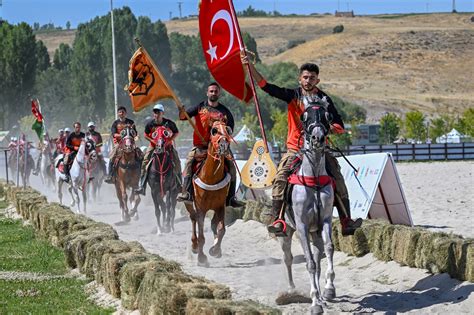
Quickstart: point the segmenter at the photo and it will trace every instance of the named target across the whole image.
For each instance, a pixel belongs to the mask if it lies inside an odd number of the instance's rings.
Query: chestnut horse
[[[151,188],[152,196],[154,204],[157,223],[157,235],[174,231],[174,225],[175,211],[177,200],[176,200],[179,190],[179,184],[177,180],[177,174],[174,173],[173,158],[173,144],[171,140],[173,135],[170,129],[160,125],[153,133],[152,137],[156,145],[150,160],[148,182]],[[162,216],[163,226],[161,223],[160,216]]]
[[[221,244],[225,231],[225,226],[224,222],[226,199],[228,193],[230,180],[230,174],[226,173],[224,165],[226,156],[229,154],[229,147],[231,139],[230,133],[224,121],[212,121],[210,136],[207,153],[200,169],[193,179],[194,193],[194,204],[185,204],[190,216],[192,223],[192,252],[198,254],[198,266],[208,266],[207,256],[203,253],[203,249],[205,241],[204,232],[204,221],[207,211],[214,210],[214,215],[211,221],[211,228],[214,234],[214,244],[210,249],[208,254],[219,259],[222,255]],[[196,222],[198,225],[198,237],[196,231]]]
[[[115,185],[117,197],[121,208],[122,222],[129,222],[131,217],[138,218],[137,208],[141,200],[140,196],[134,192],[138,187],[141,163],[143,156],[142,152],[136,148],[135,141],[135,132],[132,127],[126,126],[121,132],[121,139],[118,150],[118,156],[116,160],[116,172]],[[127,189],[131,189],[131,194],[129,199],[127,195]],[[131,211],[129,211],[128,202],[129,200],[131,204]]]

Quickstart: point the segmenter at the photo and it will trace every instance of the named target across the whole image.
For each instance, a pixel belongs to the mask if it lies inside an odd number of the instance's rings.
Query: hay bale
[[[465,267],[465,274],[463,278],[467,281],[474,282],[474,243],[472,240],[467,244],[466,249],[466,257],[465,262],[466,260]]]
[[[397,226],[393,234],[392,242],[391,251],[390,255],[393,260],[401,264],[406,266],[415,267],[416,250],[421,231],[417,228],[401,226]]]
[[[102,225],[92,226],[84,230],[74,232],[68,235],[64,239],[64,251],[66,259],[66,263],[72,268],[82,268],[85,260],[88,247],[95,243],[105,240],[118,239],[118,233],[111,227],[106,225],[105,229]]]
[[[248,200],[246,203],[245,212],[244,210],[243,219],[244,221],[253,220],[258,221],[264,223],[262,219],[262,213],[271,212],[271,210],[270,206],[262,202],[258,201]]]
[[[121,288],[120,281],[121,277],[120,273],[125,264],[132,262],[146,262],[153,258],[153,255],[146,253],[142,246],[138,247],[127,243],[128,251],[114,253],[114,252],[103,253],[100,263],[100,267],[95,274],[95,278],[97,282],[103,284],[103,285],[107,292],[116,297],[121,297]]]
[[[240,208],[226,207],[225,210],[225,224],[226,226],[230,225],[236,221],[238,219],[242,219],[244,214],[244,210]]]
[[[190,277],[181,273],[169,273],[157,272],[148,270],[146,271],[138,292],[137,301],[138,308],[141,314],[181,314],[185,311],[188,298],[187,299],[186,293],[179,284],[192,281]]]
[[[237,302],[228,300],[217,300],[201,299],[193,298],[188,300],[186,307],[186,314],[212,315],[221,314],[250,314],[255,315],[266,314],[282,314],[279,310],[262,305],[250,300]]]
[[[125,308],[132,309],[138,309],[138,292],[146,272],[149,271],[169,273],[182,272],[181,268],[177,262],[169,262],[156,255],[149,255],[149,260],[145,261],[133,261],[126,263],[120,272],[120,278],[121,298],[122,304]]]
[[[125,242],[121,240],[109,239],[96,243],[92,244],[87,250],[86,256],[83,267],[83,271],[86,276],[91,279],[96,278],[96,274],[100,272],[103,254],[113,253],[113,254],[117,253],[130,252],[131,250],[130,246]]]

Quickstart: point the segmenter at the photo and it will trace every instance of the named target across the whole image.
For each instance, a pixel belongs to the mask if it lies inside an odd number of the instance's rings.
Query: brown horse
[[[142,152],[136,148],[134,137],[136,136],[134,130],[130,127],[125,127],[121,133],[121,140],[119,144],[119,154],[117,159],[115,185],[117,197],[119,200],[123,222],[129,222],[131,217],[138,218],[137,208],[141,200],[140,196],[134,192],[138,187],[141,163],[143,156]],[[127,195],[127,189],[131,189],[131,194],[129,199]],[[129,212],[128,201],[130,201],[132,209]]]
[[[204,152],[205,159],[200,169],[193,179],[194,193],[194,204],[186,204],[192,223],[192,247],[193,253],[198,253],[198,266],[208,266],[207,256],[203,253],[203,249],[205,241],[204,232],[204,221],[207,211],[214,210],[214,215],[211,221],[211,228],[214,234],[214,244],[209,251],[209,255],[219,258],[222,256],[221,244],[225,231],[225,226],[224,222],[226,198],[228,193],[230,180],[230,174],[225,171],[224,162],[226,157],[229,153],[229,147],[231,139],[229,131],[224,121],[214,121],[211,126],[211,132],[210,141],[208,145],[207,154]],[[199,237],[196,233],[196,222],[198,226]]]

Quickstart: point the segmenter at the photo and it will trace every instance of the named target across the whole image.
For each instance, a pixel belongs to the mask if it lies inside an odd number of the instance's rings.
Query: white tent
[[[243,142],[253,140],[255,140],[255,137],[252,131],[245,125],[244,125],[234,138],[236,142]]]
[[[437,138],[436,137],[436,142],[439,143],[460,143],[465,141],[470,138],[469,137],[460,133],[460,132],[453,128],[450,132]]]

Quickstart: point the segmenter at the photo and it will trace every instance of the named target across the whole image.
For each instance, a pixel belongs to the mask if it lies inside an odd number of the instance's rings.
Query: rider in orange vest
[[[94,121],[93,123],[92,121],[88,123],[88,130],[86,134],[86,136],[91,137],[95,144],[95,149],[99,160],[100,166],[103,172],[104,176],[107,174],[106,165],[103,155],[101,151],[101,147],[103,146],[103,142],[101,134],[95,130],[96,127]]]
[[[85,134],[81,130],[81,124],[78,122],[74,122],[74,132],[71,133],[66,140],[65,154],[64,161],[64,172],[66,176],[65,182],[69,182],[70,178],[70,165],[73,161],[78,151],[82,141],[85,137]]]
[[[192,166],[195,160],[195,155],[197,151],[207,151],[210,134],[210,130],[201,123],[201,114],[211,111],[219,113],[227,120],[227,125],[233,132],[234,126],[234,119],[232,114],[229,109],[222,104],[218,102],[221,90],[220,86],[217,83],[213,82],[208,85],[207,92],[207,99],[204,101],[186,110],[187,113],[190,118],[195,117],[195,124],[200,133],[204,138],[204,143],[200,138],[195,129],[193,135],[193,144],[194,146],[189,153],[186,162],[184,170],[184,178],[182,191],[178,196],[177,200],[181,202],[190,203],[193,199],[193,188],[192,179],[193,173]],[[226,202],[228,206],[235,207],[242,207],[246,205],[235,197],[236,187],[236,168],[233,162],[226,160],[226,165],[231,177],[230,187]],[[180,120],[187,120],[186,116],[182,110],[179,114]]]
[[[107,177],[104,181],[107,183],[111,184],[114,182],[115,168],[115,161],[120,153],[118,149],[121,139],[121,131],[127,126],[131,126],[134,131],[136,136],[137,133],[134,121],[130,119],[126,118],[127,112],[126,108],[124,106],[120,106],[117,110],[118,118],[112,125],[111,130],[111,135],[113,138],[113,148],[109,156],[108,173]]]
[[[282,158],[279,164],[272,191],[272,212],[277,220],[284,201],[284,193],[293,163],[299,151],[302,147],[303,143],[299,141],[302,133],[302,123],[300,117],[305,109],[305,98],[317,98],[326,100],[328,104],[327,111],[332,114],[331,132],[338,133],[344,132],[344,125],[341,117],[338,113],[330,97],[317,87],[319,81],[319,68],[316,64],[310,63],[303,64],[300,68],[299,75],[299,81],[300,87],[293,89],[282,88],[267,82],[262,75],[258,72],[253,64],[248,61],[248,56],[242,56],[242,64],[249,64],[253,76],[261,89],[270,95],[284,101],[288,104],[288,123],[287,152]],[[356,229],[361,226],[362,220],[358,219],[354,222],[351,218],[349,197],[347,189],[336,158],[331,153],[325,154],[328,173],[335,179],[336,184],[335,199],[334,204],[337,208],[342,228],[342,235],[353,235]],[[268,227],[269,231],[278,235],[282,235],[283,223],[276,222]]]

